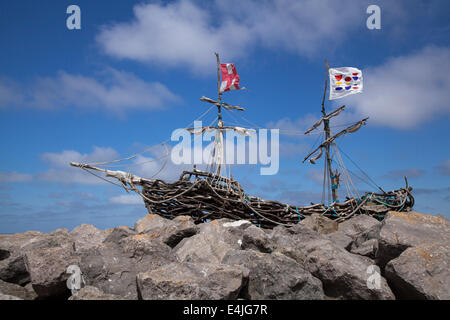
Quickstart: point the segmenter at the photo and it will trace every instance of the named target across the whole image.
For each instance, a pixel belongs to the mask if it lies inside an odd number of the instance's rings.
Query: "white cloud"
[[[8,107],[10,105],[15,105],[23,101],[23,96],[20,89],[19,85],[8,78],[2,77],[0,79],[0,108]]]
[[[450,106],[448,102],[450,95],[450,48],[428,47],[409,55],[392,58],[382,65],[377,67],[371,67],[364,70],[364,93],[341,99],[345,104],[354,109],[356,113],[365,116],[370,116],[370,123],[402,129],[408,129],[441,115],[450,113]]]
[[[249,36],[241,26],[225,23],[217,27],[211,26],[215,18],[205,10],[190,1],[178,1],[167,5],[151,4],[141,4],[134,7],[135,19],[131,22],[105,26],[97,38],[98,41],[106,53],[119,58],[125,58],[145,62],[161,62],[168,65],[176,65],[185,64],[187,68],[197,69],[206,66],[214,66],[214,58],[213,53],[217,50],[225,56],[230,58],[242,52],[243,48],[249,40]]]
[[[134,194],[124,194],[126,195],[121,195],[113,197],[109,199],[109,202],[117,204],[126,205],[141,205],[143,204],[143,200],[140,195]]]
[[[325,47],[329,49],[348,36],[350,31],[365,22],[365,14],[361,4],[349,0],[333,1],[318,1],[314,0],[296,1],[277,0],[273,1],[215,1],[207,4],[186,0],[181,0],[166,4],[160,3],[141,4],[134,7],[134,17],[132,21],[103,26],[102,30],[97,37],[97,41],[107,54],[120,59],[130,59],[146,63],[160,63],[171,66],[182,66],[196,73],[214,73],[214,52],[220,52],[222,57],[227,60],[247,55],[252,48],[260,46],[277,50],[284,50],[304,55],[310,55]]]
[[[147,82],[130,73],[109,68],[99,74],[99,79],[82,75],[70,74],[64,71],[59,71],[56,77],[37,78],[31,85],[21,87],[7,79],[0,79],[0,107],[9,105],[18,106],[25,106],[44,109],[54,109],[66,107],[75,107],[87,109],[100,109],[119,114],[131,109],[135,110],[142,109],[148,110],[165,108],[167,104],[181,100],[165,86],[158,82]]]
[[[321,185],[323,184],[324,179],[324,175],[323,170],[317,169],[311,169],[306,173],[305,177],[310,180],[314,181],[316,184]]]
[[[284,141],[286,142],[280,142],[279,145],[279,152],[280,156],[291,157],[295,157],[302,156],[306,155],[306,154],[308,150],[311,146],[306,143],[302,143],[290,142]]]
[[[444,160],[437,166],[435,166],[435,169],[437,169],[439,173],[445,176],[450,176],[450,158],[448,158]]]
[[[346,105],[346,109],[333,119],[331,125],[332,131],[336,132],[365,117],[370,117],[368,124],[386,126],[398,129],[410,129],[436,117],[450,113],[450,106],[447,102],[450,98],[450,49],[430,46],[409,55],[392,58],[382,65],[364,69],[364,92],[359,94],[333,101],[327,112],[344,104]],[[321,115],[318,111],[317,115],[309,114],[296,119],[284,118],[266,125],[271,128],[279,128],[281,133],[288,135],[302,137],[302,133],[313,125]],[[319,131],[312,131],[313,139]]]
[[[27,182],[32,180],[32,175],[23,173],[15,172],[17,171],[13,171],[11,172],[0,172],[0,182]]]
[[[86,154],[82,154],[76,151],[72,150],[66,150],[60,153],[45,153],[41,155],[41,159],[53,166],[58,167],[65,167],[71,162],[87,163],[98,162],[103,162],[118,159],[120,155],[113,148],[107,147],[100,147],[94,146],[92,153]]]
[[[314,114],[309,113],[304,116],[300,118],[295,119],[291,119],[287,117],[281,119],[275,122],[269,122],[267,125],[268,128],[272,128],[279,129],[281,134],[292,136],[298,136],[302,137],[305,131],[307,130],[315,123],[320,119],[320,114],[318,111],[317,115],[312,115]]]
[[[35,175],[36,180],[67,183],[92,184],[105,184],[105,181],[88,173],[82,169],[70,166],[70,162],[74,162],[92,164],[114,160],[124,158],[115,149],[108,147],[94,147],[92,152],[84,154],[73,150],[66,150],[59,153],[45,153],[40,156],[41,160],[48,164],[49,168],[45,171]],[[177,180],[184,169],[185,170],[192,169],[192,165],[176,165],[171,162],[170,157],[170,147],[169,150],[169,159],[164,167],[166,153],[164,148],[154,148],[143,154],[138,155],[131,160],[112,164],[113,165],[124,165],[119,167],[104,167],[109,170],[119,170],[131,173],[144,178],[157,178],[167,180]],[[120,183],[113,178],[107,177],[101,172],[94,172],[98,175],[116,183]]]
[[[156,82],[147,82],[130,73],[109,68],[103,73],[107,80],[101,81],[94,78],[80,75],[73,75],[60,70],[56,78],[40,78],[35,84],[31,94],[31,105],[42,108],[55,108],[72,106],[95,109],[99,108],[120,113],[124,110],[131,109],[163,109],[166,103],[177,101],[178,99],[169,89],[160,83]]]
[[[45,153],[41,155],[41,159],[45,162],[49,164],[50,168],[44,172],[36,174],[35,178],[38,180],[67,183],[96,184],[104,184],[104,181],[78,168],[72,167],[70,166],[70,162],[86,163],[101,162],[114,160],[120,157],[118,153],[113,148],[94,147],[93,153],[83,154],[73,150],[66,150],[59,153]]]
[[[408,178],[418,178],[424,175],[425,171],[421,169],[417,168],[407,168],[409,169],[393,170],[388,172],[384,177],[395,180],[404,178],[405,176]]]

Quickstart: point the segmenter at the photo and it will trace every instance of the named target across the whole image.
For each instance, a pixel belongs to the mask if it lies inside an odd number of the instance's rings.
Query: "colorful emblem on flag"
[[[329,100],[332,100],[344,97],[348,95],[362,92],[363,86],[363,80],[362,71],[356,68],[350,67],[343,67],[339,68],[329,68],[330,86],[330,91]]]
[[[236,70],[234,63],[223,63],[222,65],[221,63],[222,80],[220,88],[221,93],[226,91],[244,89],[239,87],[239,82],[240,78],[239,75]]]

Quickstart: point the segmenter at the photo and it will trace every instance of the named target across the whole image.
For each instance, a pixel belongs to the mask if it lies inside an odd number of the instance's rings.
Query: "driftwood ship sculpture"
[[[216,53],[218,70],[218,100],[202,97],[200,100],[217,107],[217,119],[211,126],[196,128],[185,128],[192,134],[215,131],[215,135],[212,165],[208,166],[206,171],[197,170],[195,166],[189,171],[184,171],[176,182],[169,182],[156,178],[143,178],[127,172],[106,169],[124,161],[132,159],[137,155],[109,162],[85,164],[70,162],[72,166],[80,168],[100,178],[112,183],[107,177],[116,178],[127,192],[132,191],[141,196],[149,213],[157,214],[170,219],[182,215],[190,215],[197,224],[214,219],[227,218],[238,220],[247,220],[266,229],[279,225],[293,225],[310,215],[316,213],[341,222],[354,215],[365,214],[373,216],[381,220],[388,211],[410,211],[415,203],[405,176],[406,187],[387,192],[378,187],[379,192],[367,192],[360,197],[343,162],[335,140],[343,135],[355,132],[365,125],[368,117],[331,136],[330,120],[344,110],[343,106],[327,114],[325,110],[326,80],[322,106],[322,118],[304,133],[309,134],[323,124],[324,141],[304,159],[313,164],[325,153],[322,203],[300,206],[262,199],[248,194],[228,171],[228,176],[224,176],[221,158],[223,154],[223,133],[232,130],[239,134],[248,135],[250,129],[242,127],[225,126],[221,116],[223,111],[242,111],[246,109],[225,103],[222,98],[219,57]],[[343,182],[349,196],[342,202],[338,202],[338,191]],[[95,172],[102,172],[104,176],[100,176]],[[337,164],[336,169],[332,168],[333,163]]]

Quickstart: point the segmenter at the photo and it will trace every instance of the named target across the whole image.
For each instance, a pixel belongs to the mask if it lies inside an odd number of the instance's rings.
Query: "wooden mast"
[[[219,149],[215,151],[218,152],[218,157],[215,159],[218,159],[217,166],[217,175],[220,175],[222,158],[223,154],[222,145],[223,140],[222,131],[223,124],[222,119],[222,113],[221,109],[222,107],[222,103],[221,98],[222,94],[220,90],[221,85],[220,74],[220,65],[219,54],[215,53],[217,61],[217,73],[218,83],[217,81],[218,89],[218,102],[219,102],[217,106],[218,110],[218,132],[217,136],[219,141],[215,143],[218,148]]]
[[[325,145],[326,155],[326,161],[331,181],[331,190],[333,202],[336,202],[338,199],[338,189],[337,191],[338,183],[338,171],[333,172],[331,165],[330,148],[330,144]],[[322,112],[324,119],[323,121],[324,125],[325,136],[325,140],[327,140],[331,137],[331,133],[329,125],[329,119],[326,118],[325,102],[326,94],[328,83],[328,70],[329,68],[328,63],[326,58],[325,60],[326,72],[324,93],[322,103]]]

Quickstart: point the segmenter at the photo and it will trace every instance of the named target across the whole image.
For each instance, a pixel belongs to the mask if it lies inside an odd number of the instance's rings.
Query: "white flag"
[[[330,91],[329,100],[332,100],[344,97],[348,95],[362,92],[363,86],[363,80],[362,71],[356,68],[350,67],[343,67],[339,68],[329,68],[330,86]]]

